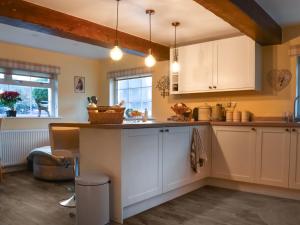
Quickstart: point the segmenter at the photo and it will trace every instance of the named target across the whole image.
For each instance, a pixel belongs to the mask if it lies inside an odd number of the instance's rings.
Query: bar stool
[[[75,177],[79,175],[79,128],[53,127],[49,126],[49,131],[51,151],[54,156],[60,158],[65,162],[65,166],[68,167],[73,165],[73,169]],[[71,197],[65,200],[59,202],[61,206],[68,207],[76,207],[76,203],[75,192]]]

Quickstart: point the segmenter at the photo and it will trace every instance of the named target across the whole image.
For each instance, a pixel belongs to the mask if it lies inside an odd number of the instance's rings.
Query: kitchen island
[[[127,122],[127,123],[115,125],[111,124],[95,125],[87,123],[54,123],[49,125],[53,127],[57,126],[64,127],[80,127],[80,171],[81,175],[89,173],[97,173],[102,172],[108,174],[112,180],[110,193],[111,201],[111,219],[117,222],[122,223],[124,219],[194,190],[199,188],[204,185],[204,179],[210,175],[211,163],[210,156],[208,156],[209,160],[199,173],[195,173],[191,168],[190,163],[190,151],[192,135],[192,129],[195,127],[200,128],[204,146],[210,155],[210,129],[209,122],[149,122],[143,123]]]

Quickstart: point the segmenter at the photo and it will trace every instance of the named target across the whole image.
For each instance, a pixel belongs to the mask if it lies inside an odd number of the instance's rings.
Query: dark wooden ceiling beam
[[[193,0],[198,3],[239,30],[243,33],[247,35],[255,40],[262,45],[269,45],[280,44],[282,41],[282,32],[281,28],[260,6],[253,0]]]
[[[0,22],[6,24],[45,33],[58,36],[99,46],[107,48],[113,47],[115,40],[115,30],[111,28],[107,27],[69,15],[21,0],[0,0]],[[126,52],[139,55],[143,55],[148,52],[149,44],[148,40],[143,39],[120,31],[119,36],[119,44],[121,48],[125,49]],[[164,46],[153,42],[152,47],[153,53],[158,60],[169,60],[169,47]]]

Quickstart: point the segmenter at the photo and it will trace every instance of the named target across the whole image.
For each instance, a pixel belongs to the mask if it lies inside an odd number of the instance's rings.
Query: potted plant
[[[7,117],[16,117],[16,113],[17,113],[15,109],[15,105],[17,102],[22,100],[19,93],[18,92],[10,91],[6,91],[0,94],[0,104],[4,106],[9,108],[11,110],[6,111]]]

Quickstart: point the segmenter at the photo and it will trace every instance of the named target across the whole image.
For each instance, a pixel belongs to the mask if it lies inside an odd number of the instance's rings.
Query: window
[[[22,101],[18,102],[15,107],[17,111],[17,116],[22,117],[44,117],[57,116],[57,112],[56,108],[57,102],[57,80],[56,75],[44,73],[32,72],[27,71],[23,70],[15,70],[1,69],[0,67],[0,93],[7,91],[15,91],[19,93]],[[9,109],[0,105],[0,116],[5,116],[6,112]]]
[[[297,74],[296,81],[296,98],[293,100],[296,102],[293,102],[294,111],[293,114],[294,112],[295,119],[296,121],[300,121],[300,56],[298,56],[297,59],[297,66],[296,71],[297,69],[296,74]]]
[[[151,116],[152,114],[152,75],[146,75],[138,77],[115,78],[114,82],[115,90],[115,102],[116,104],[124,100],[126,109],[138,110],[143,113],[146,108],[148,111],[148,115]]]

